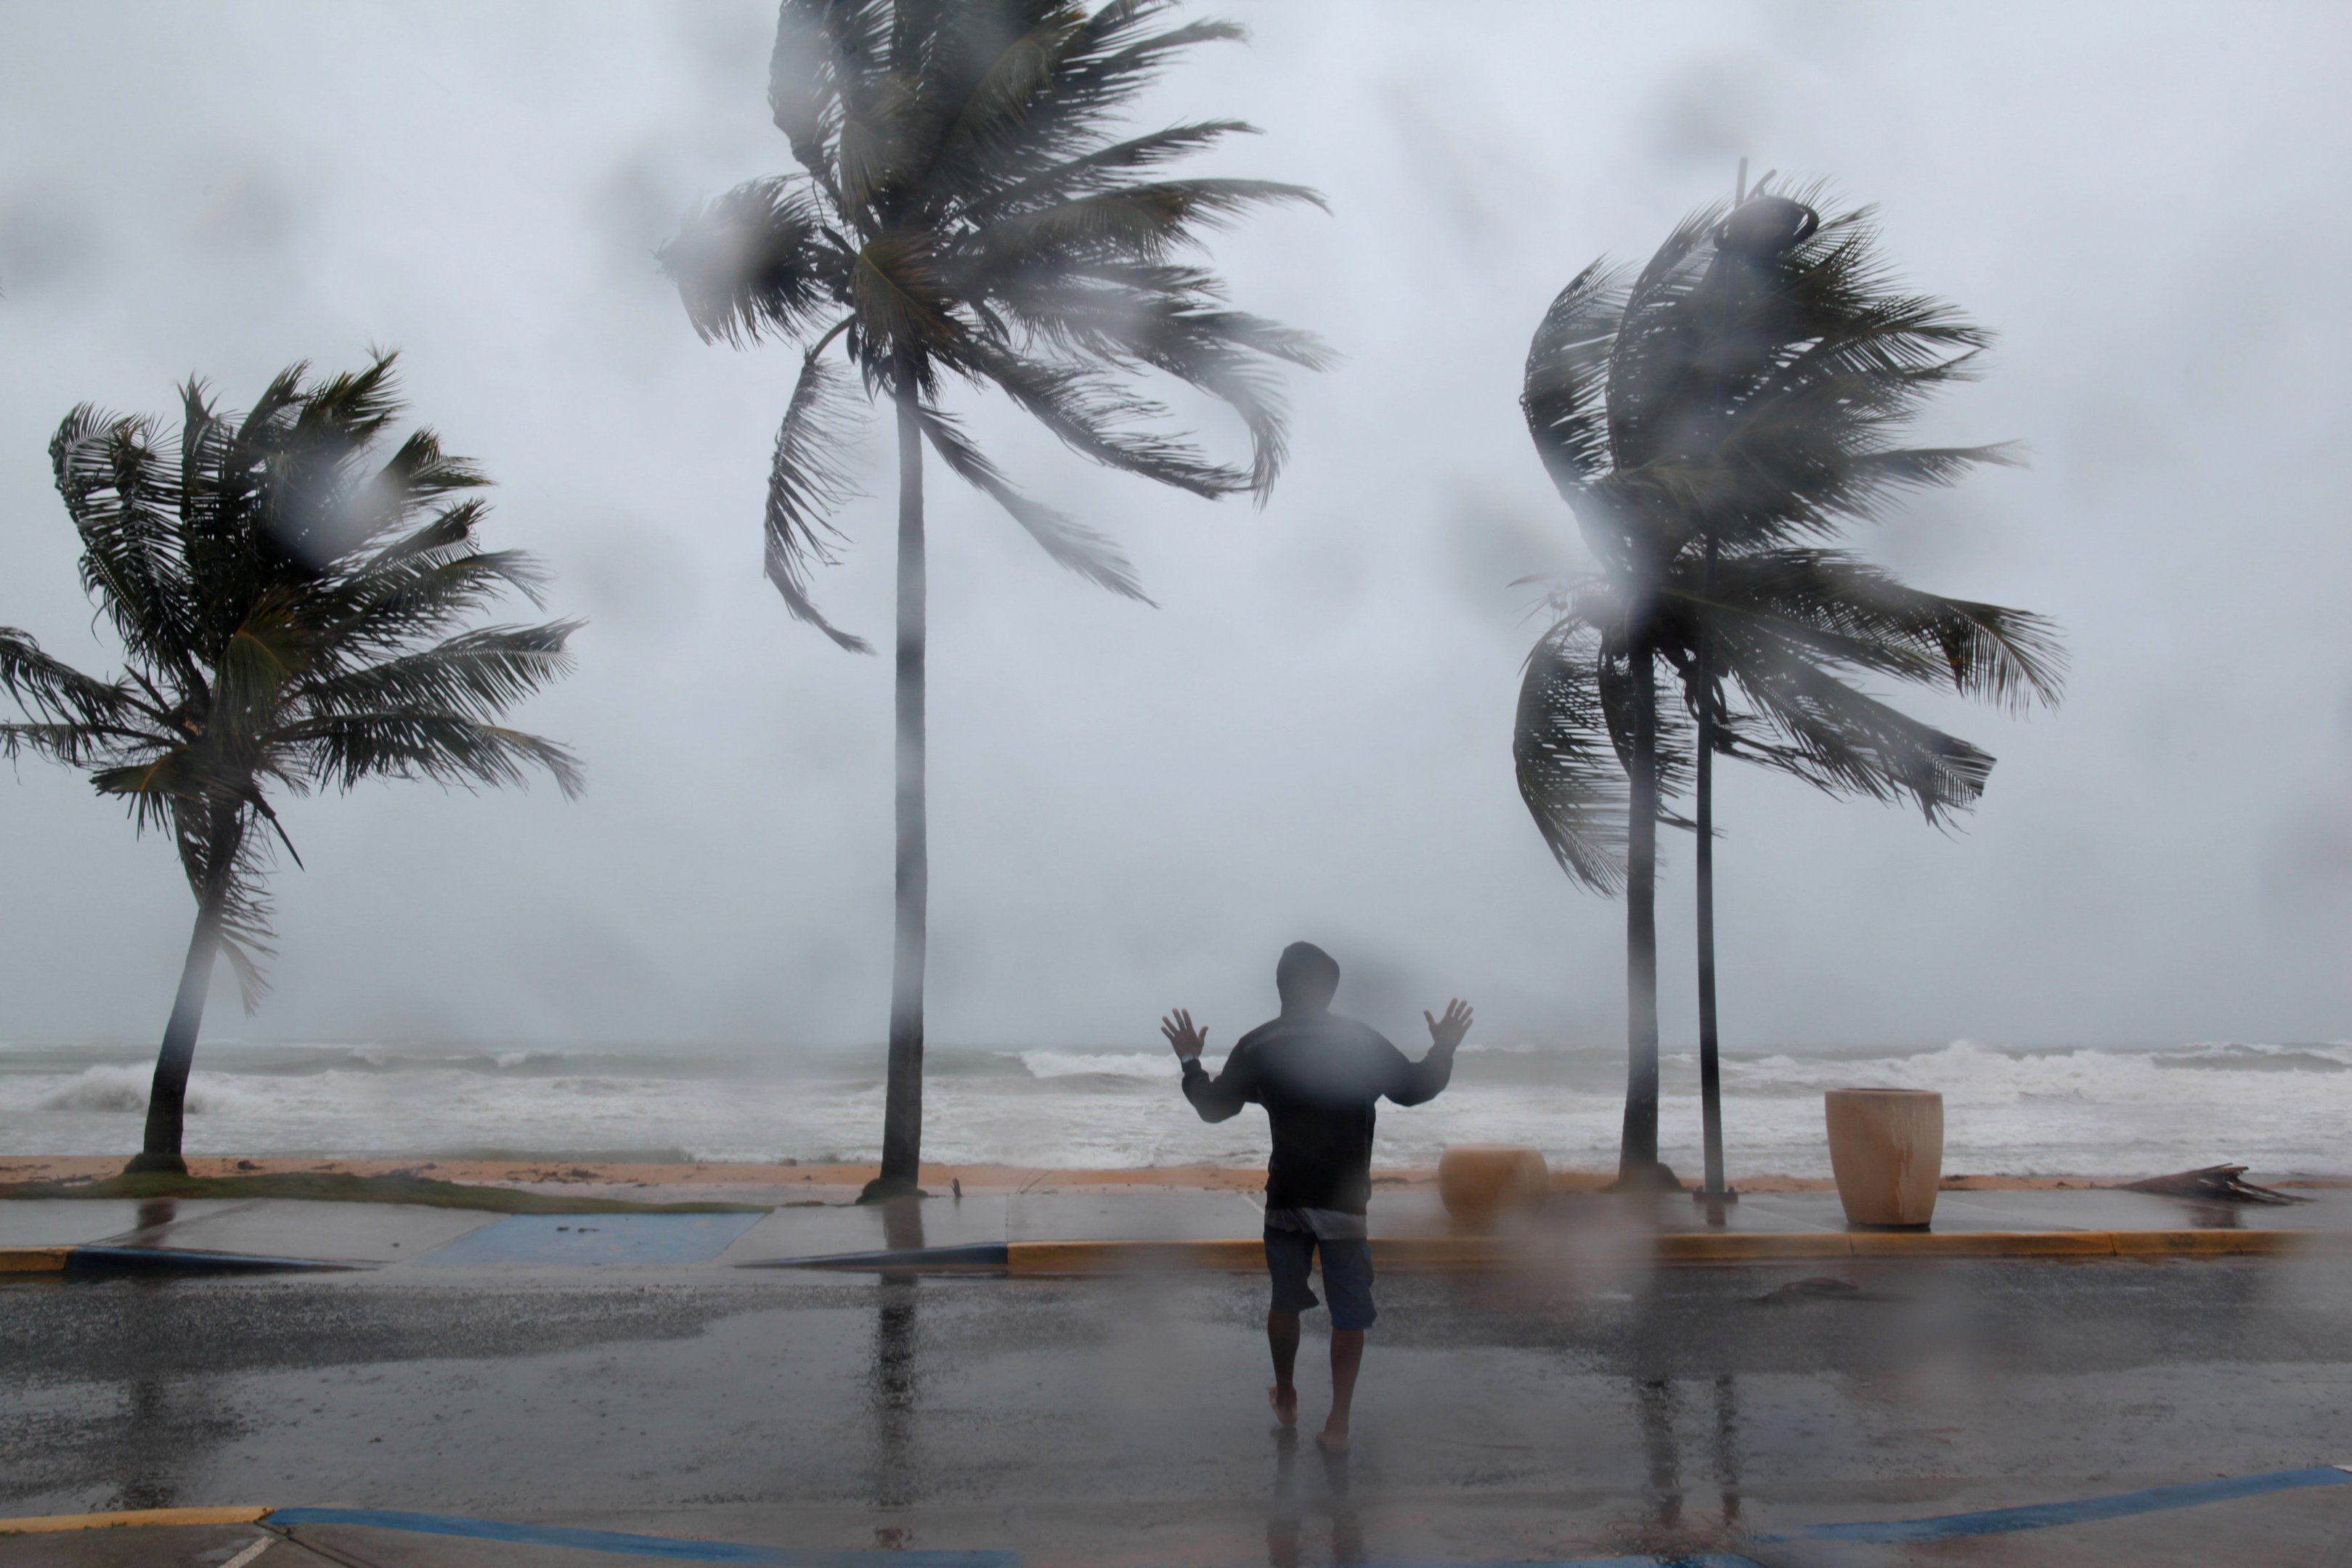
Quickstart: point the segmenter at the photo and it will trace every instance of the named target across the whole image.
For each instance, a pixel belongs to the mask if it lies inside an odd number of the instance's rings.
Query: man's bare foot
[[[1295,1388],[1286,1390],[1278,1385],[1272,1385],[1268,1390],[1269,1403],[1280,1426],[1284,1427],[1295,1427],[1297,1420],[1297,1396]]]
[[[1328,1427],[1318,1433],[1316,1440],[1318,1447],[1327,1456],[1344,1457],[1349,1450],[1349,1434],[1344,1428],[1334,1429]]]

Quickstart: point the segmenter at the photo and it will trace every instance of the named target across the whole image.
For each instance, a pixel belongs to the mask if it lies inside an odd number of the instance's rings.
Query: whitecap
[[[1019,1052],[1019,1059],[1033,1078],[1045,1079],[1088,1075],[1169,1081],[1176,1069],[1172,1061],[1160,1055],[1138,1052],[1076,1052],[1038,1049]]]
[[[45,1092],[35,1103],[36,1110],[69,1113],[143,1113],[147,1108],[153,1069],[144,1066],[100,1065],[89,1068]],[[225,1095],[218,1086],[192,1080],[184,1101],[185,1113],[197,1115],[217,1110],[231,1095]]]

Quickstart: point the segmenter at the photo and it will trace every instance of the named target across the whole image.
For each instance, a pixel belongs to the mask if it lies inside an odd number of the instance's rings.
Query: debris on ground
[[[2242,1180],[2247,1166],[2221,1164],[2123,1184],[2120,1189],[2167,1196],[2217,1201],[2285,1205],[2313,1201],[2307,1197],[2278,1191]]]

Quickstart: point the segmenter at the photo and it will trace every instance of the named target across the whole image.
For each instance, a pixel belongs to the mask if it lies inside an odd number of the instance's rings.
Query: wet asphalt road
[[[1706,1544],[1819,1520],[1921,1516],[2352,1459],[2352,1270],[2341,1262],[1952,1262],[1685,1269],[1563,1281],[1386,1279],[1358,1408],[1357,1454],[1342,1468],[1273,1437],[1264,1403],[1263,1281],[1219,1276],[1118,1281],[892,1281],[698,1270],[193,1281],[0,1285],[0,1515],[225,1503],[353,1505],[575,1522],[797,1546],[1012,1546],[1033,1563],[1473,1561]],[[2352,1487],[2158,1520],[2178,1561],[2318,1563],[2352,1543]],[[1312,1336],[1301,1354],[1307,1415],[1320,1418],[1323,1341]],[[2042,1562],[2016,1537],[2007,1556],[1840,1556],[1834,1561]],[[2226,1559],[2200,1556],[2196,1531],[2221,1523],[2232,1543]],[[1825,1296],[1786,1288],[1825,1271],[1860,1290]]]

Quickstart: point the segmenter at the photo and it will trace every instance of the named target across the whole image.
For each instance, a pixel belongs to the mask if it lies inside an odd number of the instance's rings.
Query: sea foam
[[[880,1049],[827,1055],[666,1051],[499,1050],[370,1042],[363,1047],[205,1045],[191,1082],[188,1145],[191,1153],[428,1156],[477,1149],[573,1159],[620,1150],[675,1150],[704,1161],[877,1157],[883,1096]],[[1732,1173],[1827,1175],[1821,1093],[1843,1085],[1939,1089],[1947,1101],[1947,1171],[2137,1175],[2233,1159],[2267,1172],[2340,1172],[2352,1044],[2200,1042],[2154,1049],[2016,1049],[1962,1040],[1935,1048],[1730,1055],[1724,1061],[1726,1136]],[[1154,1048],[932,1049],[927,1061],[925,1158],[1078,1167],[1262,1162],[1267,1135],[1259,1113],[1204,1124],[1182,1100],[1168,1052]],[[1447,1092],[1423,1107],[1380,1106],[1378,1150],[1387,1164],[1431,1164],[1449,1143],[1523,1142],[1564,1168],[1612,1166],[1624,1092],[1622,1048],[1595,1045],[1465,1051]],[[0,1150],[16,1155],[111,1153],[133,1144],[152,1069],[151,1047],[0,1046]],[[1662,1061],[1662,1154],[1681,1171],[1697,1164],[1696,1061],[1680,1051]]]

